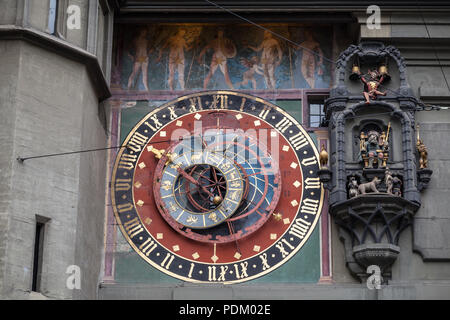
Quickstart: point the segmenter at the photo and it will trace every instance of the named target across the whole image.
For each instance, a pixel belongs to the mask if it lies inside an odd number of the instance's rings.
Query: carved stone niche
[[[366,168],[368,164],[367,152],[361,158],[360,149],[361,139],[361,135],[367,136],[369,132],[374,131],[380,134],[380,135],[384,134],[387,143],[389,147],[385,153],[385,158],[383,159],[384,167],[389,167],[389,163],[392,163],[393,159],[393,153],[389,150],[395,150],[395,146],[393,144],[393,128],[390,127],[381,120],[375,119],[363,119],[359,124],[354,126],[352,130],[353,132],[353,162],[363,163]]]
[[[414,113],[418,103],[409,86],[407,80],[405,63],[398,50],[392,46],[386,46],[379,42],[366,42],[358,45],[352,45],[341,54],[336,66],[336,83],[325,103],[325,110],[330,136],[330,165],[329,170],[325,176],[326,186],[329,190],[329,211],[339,229],[340,238],[344,242],[347,266],[353,275],[364,281],[367,277],[367,267],[374,265],[380,267],[385,282],[391,277],[391,267],[400,252],[399,239],[402,231],[412,223],[415,212],[419,209],[421,202],[419,191],[425,188],[431,177],[431,172],[427,168],[419,169],[416,156],[415,122]],[[387,96],[380,96],[367,103],[364,98],[360,81],[350,80],[355,60],[359,62],[363,72],[387,60],[389,67],[390,81],[381,88],[387,92]],[[360,146],[358,136],[364,131],[386,132],[390,122],[390,129],[388,154],[384,165],[368,166],[359,157]],[[387,182],[392,180],[386,180],[386,166],[399,186],[395,192],[387,193]],[[368,194],[360,191],[361,184],[370,182],[377,177],[381,182],[374,188],[368,184]],[[357,182],[357,191],[350,192],[350,186],[353,181]]]
[[[398,243],[401,232],[411,224],[414,214],[420,206],[410,201],[384,193],[372,193],[353,198],[343,202],[333,207],[330,212],[333,217],[336,224],[341,228],[340,237],[343,240],[347,250],[347,265],[352,274],[364,281],[368,275],[366,272],[368,266],[373,265],[379,266],[385,281],[391,277],[391,266],[395,261],[400,251]]]

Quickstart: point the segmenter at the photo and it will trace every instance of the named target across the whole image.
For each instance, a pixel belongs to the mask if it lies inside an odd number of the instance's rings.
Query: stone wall
[[[82,10],[82,28],[77,36],[62,38],[47,33],[48,11],[49,1],[18,0],[14,1],[1,1],[2,11],[0,15],[0,68],[2,72],[0,76],[0,146],[2,150],[0,163],[0,299],[34,299],[38,298],[73,299],[95,299],[97,295],[99,278],[101,272],[106,181],[105,176],[106,151],[31,159],[21,163],[16,158],[106,147],[105,119],[100,98],[109,96],[106,80],[95,55],[86,51],[88,39],[88,18],[96,20],[100,1],[68,1],[79,5]],[[36,222],[42,218],[46,219],[43,252],[40,294],[31,293],[35,238]],[[68,275],[66,271],[71,264],[81,268],[81,290],[71,290],[66,287]],[[101,41],[111,38],[109,34],[100,36]],[[106,50],[110,44],[106,42],[99,47]],[[96,24],[90,26],[96,32]],[[65,8],[59,11],[64,14]]]

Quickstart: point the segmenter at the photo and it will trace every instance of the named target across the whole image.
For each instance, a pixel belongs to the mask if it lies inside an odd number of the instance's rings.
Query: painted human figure
[[[322,65],[323,63],[323,52],[320,47],[320,45],[314,38],[313,33],[309,30],[305,30],[305,36],[306,40],[301,43],[297,48],[303,50],[301,62],[301,71],[306,81],[311,88],[315,88],[315,74],[322,75],[323,73]]]
[[[226,83],[230,89],[234,89],[233,85],[230,78],[227,65],[227,59],[232,58],[236,55],[236,47],[230,39],[224,38],[224,34],[223,30],[219,30],[216,38],[204,47],[200,53],[197,60],[199,64],[203,64],[201,60],[207,50],[211,49],[214,51],[210,65],[208,73],[204,80],[204,89],[207,89],[210,80],[217,70],[219,68],[222,73],[223,73]]]
[[[366,104],[370,104],[370,99],[375,100],[376,100],[378,95],[384,96],[387,94],[384,92],[382,92],[378,90],[379,86],[383,83],[384,77],[384,76],[379,74],[378,71],[369,69],[367,75],[361,75],[360,77],[361,81],[364,83],[364,90],[363,94],[365,98],[366,102]],[[366,76],[368,76],[368,79],[366,79]]]
[[[184,51],[189,51],[192,47],[188,45],[184,37],[186,33],[186,29],[179,29],[176,35],[169,38],[160,49],[159,54],[157,61],[158,62],[160,61],[164,50],[169,46],[169,59],[168,66],[169,70],[168,83],[170,90],[174,90],[174,83],[175,69],[178,73],[178,80],[181,90],[185,90],[185,58]]]
[[[236,85],[238,86],[243,85],[247,85],[250,81],[252,84],[253,89],[256,89],[257,85],[257,82],[255,78],[255,74],[257,74],[264,75],[262,67],[258,65],[258,56],[254,56],[249,59],[241,58],[240,61],[242,65],[248,68],[243,74],[243,78],[242,81],[237,83]]]
[[[257,47],[249,46],[249,48],[256,52],[262,51],[261,56],[261,66],[263,70],[265,80],[268,88],[271,89],[275,89],[276,84],[275,75],[275,68],[281,64],[282,58],[282,52],[279,41],[274,38],[270,32],[266,30],[264,33],[264,38],[261,44]]]
[[[129,53],[128,54],[133,62],[133,69],[128,81],[127,87],[129,91],[134,84],[135,79],[140,70],[142,73],[142,79],[145,90],[149,92],[148,83],[148,74],[149,56],[153,49],[149,47],[149,42],[147,38],[147,29],[142,29],[138,36],[134,41],[135,54],[134,56]]]

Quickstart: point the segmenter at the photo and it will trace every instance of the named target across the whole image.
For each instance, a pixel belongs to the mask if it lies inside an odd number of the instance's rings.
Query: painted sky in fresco
[[[319,56],[331,57],[331,39],[332,31],[330,27],[308,27],[282,24],[263,26],[309,49],[297,47],[256,27],[246,25],[183,24],[153,24],[122,27],[118,42],[118,52],[117,63],[113,82],[125,91],[228,89],[281,89],[304,88],[329,88],[331,65]]]

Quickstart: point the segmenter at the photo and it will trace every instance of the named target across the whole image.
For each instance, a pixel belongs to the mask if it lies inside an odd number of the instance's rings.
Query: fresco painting
[[[179,24],[152,24],[150,25],[132,25],[125,27],[119,36],[120,37],[114,82],[122,91],[198,90],[219,89],[255,90],[300,89],[330,88],[331,64],[323,60],[323,56],[331,56],[331,39],[332,31],[330,27],[280,24],[263,26],[284,38],[279,37],[268,31],[249,25]]]

